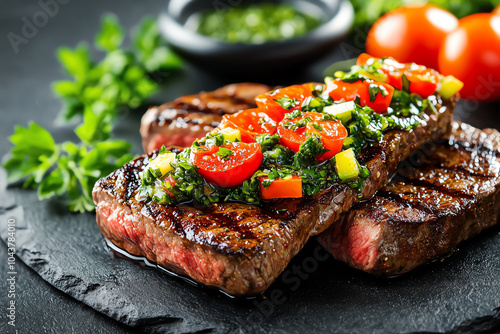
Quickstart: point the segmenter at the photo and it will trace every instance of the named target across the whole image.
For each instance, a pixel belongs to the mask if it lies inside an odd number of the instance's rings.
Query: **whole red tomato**
[[[458,25],[458,20],[453,14],[439,7],[429,4],[422,5],[406,5],[389,12],[380,18],[369,31],[366,43],[366,49],[369,54],[376,57],[392,57],[400,62],[407,63],[412,62],[432,68],[437,69],[439,49],[446,35],[454,30]]]
[[[461,96],[467,99],[482,101],[487,101],[500,98],[500,16],[487,13],[481,13],[468,16],[460,20],[458,28],[453,32],[447,36],[443,43],[439,56],[439,67],[442,74],[449,75],[453,75],[464,83],[464,87],[461,91]]]

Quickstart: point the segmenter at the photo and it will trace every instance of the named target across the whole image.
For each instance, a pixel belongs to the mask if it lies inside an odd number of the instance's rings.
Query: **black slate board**
[[[340,333],[405,333],[425,331],[440,332],[452,331],[460,332],[460,325],[469,332],[473,326],[485,330],[498,326],[500,310],[500,228],[493,229],[468,242],[457,252],[442,262],[425,266],[408,275],[393,279],[377,279],[351,269],[333,260],[313,241],[294,259],[284,274],[263,296],[252,300],[232,299],[216,291],[192,285],[180,278],[173,277],[158,270],[141,266],[115,256],[109,251],[95,223],[93,214],[76,215],[65,213],[57,201],[39,202],[33,192],[16,188],[10,188],[2,192],[1,203],[7,203],[7,209],[0,214],[1,222],[13,217],[16,221],[16,243],[18,256],[44,279],[55,287],[99,311],[127,325],[154,332],[194,332],[205,331],[226,332],[238,329],[251,332],[325,332],[332,331]],[[6,240],[6,224],[1,224],[1,239]]]
[[[314,240],[295,258],[285,272],[263,297],[252,300],[234,300],[215,291],[193,285],[158,270],[139,266],[110,253],[97,227],[94,214],[69,214],[59,200],[38,202],[35,192],[15,186],[5,189],[5,173],[0,169],[0,236],[5,242],[8,218],[15,218],[18,282],[18,329],[22,332],[47,332],[112,333],[133,330],[156,332],[230,332],[239,330],[243,332],[299,333],[304,332],[373,333],[446,332],[461,333],[480,332],[491,333],[500,331],[500,227],[488,231],[461,246],[457,252],[443,262],[425,266],[408,275],[388,280],[380,280],[356,271],[325,256]],[[52,96],[49,82],[64,78],[54,57],[55,48],[60,45],[75,45],[78,40],[93,38],[99,17],[105,11],[116,12],[128,28],[146,14],[155,15],[163,5],[163,1],[140,2],[128,0],[118,2],[90,0],[83,2],[71,2],[60,8],[60,12],[26,45],[22,45],[19,54],[14,54],[6,39],[0,40],[0,45],[5,52],[1,54],[0,111],[6,121],[0,123],[0,132],[4,138],[11,134],[14,123],[26,125],[28,120],[35,120],[52,131],[58,141],[72,138],[71,127],[56,128],[53,122],[61,103]],[[169,78],[157,102],[168,100],[180,95],[214,88],[227,83],[227,79],[210,76],[189,66],[184,72]],[[480,127],[490,126],[500,128],[499,104],[483,104],[463,103],[458,111],[458,118]],[[41,10],[36,1],[9,4],[9,10],[0,12],[0,31],[3,36],[21,29],[23,16],[29,16]],[[322,70],[333,61],[352,57],[361,50],[355,41],[349,41],[333,52],[330,58],[313,66],[310,71],[296,76],[290,83],[320,79]],[[116,134],[136,144],[136,153],[140,152],[138,128],[141,111],[131,111],[116,130]],[[4,139],[0,142],[0,155],[6,154],[10,146]],[[111,318],[102,316],[77,301],[82,302]],[[2,312],[0,332],[7,328]],[[0,254],[6,258],[6,248],[2,242]],[[7,271],[6,261],[2,261],[2,274]]]

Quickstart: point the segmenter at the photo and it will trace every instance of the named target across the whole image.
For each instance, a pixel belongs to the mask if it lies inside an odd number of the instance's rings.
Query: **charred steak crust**
[[[465,124],[453,122],[451,135],[446,139],[436,144],[431,155],[426,157],[421,166],[411,170],[404,170],[391,182],[383,188],[369,201],[357,206],[318,238],[319,242],[336,258],[354,267],[373,274],[382,275],[395,275],[404,273],[430,260],[445,256],[454,250],[459,243],[497,223],[500,211],[500,133],[491,129],[481,131]]]
[[[296,255],[310,237],[323,231],[359,200],[368,199],[387,182],[388,176],[395,170],[397,165],[422,143],[435,140],[448,133],[455,101],[451,100],[437,105],[438,112],[427,111],[423,117],[426,122],[410,132],[389,131],[385,134],[381,143],[374,145],[364,153],[361,159],[367,166],[371,173],[361,197],[346,185],[340,184],[313,196],[295,200],[278,200],[259,206],[231,202],[215,204],[207,208],[198,208],[190,204],[175,206],[164,206],[153,203],[137,202],[134,196],[140,183],[139,174],[148,156],[140,157],[98,181],[93,189],[93,196],[97,209],[97,222],[104,236],[119,247],[135,255],[142,255],[177,273],[187,275],[203,284],[219,288],[232,295],[255,295],[265,290],[287,266],[292,257]]]
[[[150,107],[142,118],[140,131],[143,141],[143,149],[148,153],[165,145],[176,145],[185,147],[190,146],[194,139],[200,138],[218,126],[224,114],[231,114],[241,110],[256,107],[255,97],[273,89],[266,85],[254,83],[240,83],[228,85],[211,92],[204,92],[180,97],[171,102],[166,103],[158,107]]]

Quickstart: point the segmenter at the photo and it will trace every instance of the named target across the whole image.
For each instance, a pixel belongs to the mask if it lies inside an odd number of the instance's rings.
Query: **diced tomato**
[[[328,83],[326,91],[335,101],[353,101],[359,98],[359,102],[361,106],[368,106],[378,113],[385,113],[390,105],[394,92],[394,88],[388,84],[378,82],[364,81],[358,81],[354,83],[347,83],[340,80],[335,80]],[[381,90],[381,92],[376,94],[373,102],[370,96],[370,87]]]
[[[246,143],[255,142],[255,137],[268,133],[272,135],[276,132],[276,122],[270,118],[268,114],[256,108],[252,109],[247,109],[234,114],[228,114],[224,115],[220,125],[222,128],[229,127],[240,131],[241,135],[241,140]]]
[[[324,114],[313,112],[305,112],[303,116],[292,119],[283,119],[278,125],[278,133],[281,137],[281,143],[285,146],[296,152],[299,151],[300,145],[305,142],[311,133],[318,133],[325,149],[329,150],[329,151],[318,157],[318,160],[324,160],[329,159],[342,150],[343,141],[348,136],[347,131],[340,121],[320,121]],[[293,130],[289,127],[307,117],[313,119],[304,126]]]
[[[274,90],[274,91],[262,94],[256,97],[256,103],[258,108],[266,112],[271,118],[277,122],[280,122],[284,117],[285,113],[298,109],[300,109],[301,103],[307,98],[312,96],[312,84],[305,84],[303,85],[294,85]],[[280,99],[284,97],[298,101],[298,104],[288,109],[283,108],[276,100]]]
[[[170,184],[173,188],[177,182],[170,174],[166,179],[165,177],[165,182],[171,183]],[[176,196],[171,192],[167,190],[167,194],[171,197],[172,197]]]
[[[403,74],[407,77],[410,82],[410,92],[418,94],[424,98],[434,94],[437,89],[441,76],[437,71],[423,66],[411,63],[403,64],[390,58],[385,59],[380,69],[388,76],[388,84],[400,90],[402,89],[402,78]],[[375,62],[380,60],[365,53],[364,53],[358,57],[357,62],[358,65],[371,65]]]
[[[276,179],[272,182],[268,188],[263,187],[263,182],[269,178],[266,177],[260,178],[261,192],[261,197],[264,199],[289,198],[300,198],[303,196],[302,189],[302,179],[298,175],[294,175],[290,178],[282,179],[280,178]]]
[[[308,123],[306,127],[306,133],[318,133],[321,140],[324,148],[329,151],[316,158],[320,161],[328,160],[341,151],[343,144],[344,140],[347,136],[347,131],[344,126],[340,122],[330,121],[314,121]]]
[[[397,71],[406,69],[412,64],[406,64],[400,63],[395,60],[391,58],[386,58],[383,63],[382,70],[391,71]],[[367,65],[372,65],[376,62],[379,62],[381,58],[374,57],[366,53],[363,53],[358,56],[356,63],[358,66]]]
[[[215,146],[205,146],[191,151],[191,160],[194,165],[199,168],[198,173],[208,182],[219,187],[228,188],[238,186],[251,177],[259,167],[263,159],[263,155],[259,144],[255,143],[246,143],[238,142],[225,145],[219,147]],[[220,156],[222,152],[220,148],[230,150],[231,154]]]
[[[440,79],[439,74],[434,70],[425,68],[412,71],[406,71],[405,74],[410,82],[410,91],[414,93],[419,94],[421,97],[426,98],[436,92]]]
[[[289,129],[283,125],[288,122],[288,120],[284,120],[278,124],[278,133],[281,137],[280,142],[285,146],[298,153],[301,144],[308,138],[305,132],[306,128],[304,127],[300,127],[295,130]],[[299,118],[295,119],[297,121],[304,117]]]
[[[375,60],[375,58],[370,55],[366,53],[363,53],[359,55],[356,61],[356,65],[360,66],[367,65],[372,65]]]

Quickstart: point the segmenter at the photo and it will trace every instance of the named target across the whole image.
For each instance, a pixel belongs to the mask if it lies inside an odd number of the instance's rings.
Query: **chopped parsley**
[[[311,117],[307,116],[296,122],[295,123],[291,122],[287,122],[284,124],[284,128],[285,127],[292,130],[293,131],[297,130],[298,128],[305,127],[312,119]]]
[[[384,86],[378,84],[372,83],[374,84],[370,84],[368,88],[369,91],[370,101],[373,102],[376,100],[378,94],[382,95],[384,97],[388,95],[389,94],[387,90]]]
[[[298,100],[292,99],[286,96],[275,100],[280,106],[287,110],[290,110],[300,104],[300,101]]]
[[[362,80],[372,80],[380,82],[385,82],[387,75],[380,70],[381,64],[376,62],[371,65],[367,65],[357,66],[359,65],[352,66],[351,71],[347,72],[337,71],[333,74],[336,78],[341,80],[347,83],[353,83]]]
[[[316,157],[319,155],[323,154],[328,151],[323,146],[322,142],[317,134],[313,134],[303,142],[300,146],[299,151],[295,155],[293,164],[298,168],[304,168],[308,166],[313,166],[317,164]]]
[[[320,125],[316,124],[311,125],[317,130],[321,132],[322,130],[323,132],[323,129]]]
[[[215,155],[221,158],[221,159],[226,161],[230,159],[230,157],[234,155],[234,151],[231,150],[223,147],[220,147],[218,151],[213,155]]]
[[[410,93],[410,89],[411,83],[407,76],[404,73],[402,76],[402,92]]]
[[[285,118],[288,119],[294,119],[302,116],[303,115],[301,110],[297,109],[292,112],[288,113],[285,114]]]

